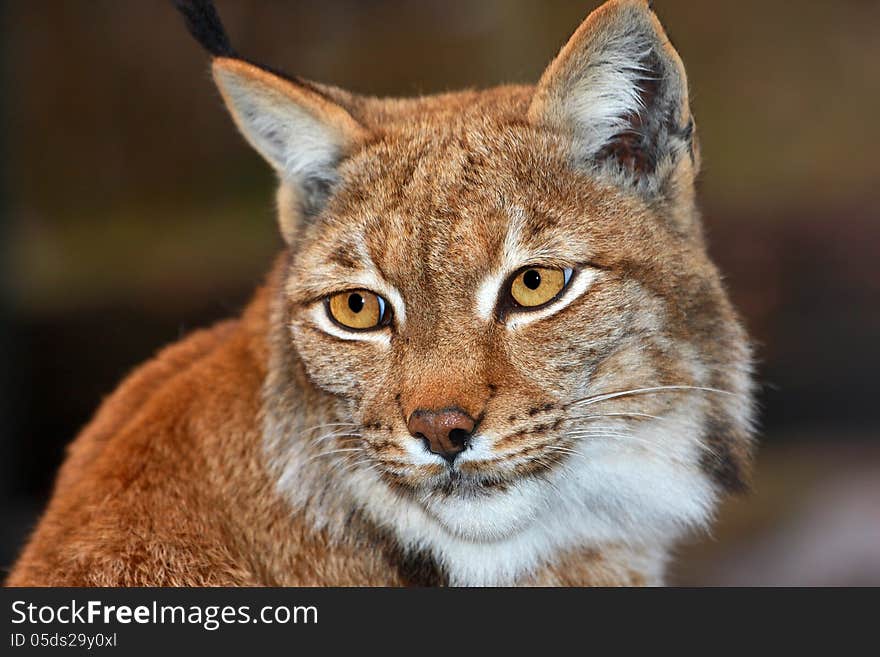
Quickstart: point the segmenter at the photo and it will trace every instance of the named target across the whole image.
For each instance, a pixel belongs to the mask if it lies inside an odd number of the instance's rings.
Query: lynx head
[[[334,427],[318,432],[292,416],[274,457],[321,470],[350,484],[370,513],[404,530],[419,513],[440,532],[475,542],[498,540],[540,526],[562,533],[587,532],[594,538],[653,540],[706,520],[719,491],[741,488],[749,460],[751,394],[748,345],[706,251],[693,197],[699,157],[683,65],[647,1],[611,0],[588,16],[534,87],[510,87],[405,100],[367,98],[271,72],[235,56],[208,2],[183,2],[194,33],[214,55],[213,76],[241,132],[278,173],[280,229],[288,245],[282,294],[275,311],[279,334],[269,396],[287,396],[290,410],[305,395],[334,414],[313,417]]]

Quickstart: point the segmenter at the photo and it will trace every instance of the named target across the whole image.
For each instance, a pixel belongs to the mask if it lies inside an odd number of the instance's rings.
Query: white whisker
[[[334,438],[351,437],[359,438],[363,435],[358,432],[348,432],[340,430],[323,435],[310,441],[311,443],[316,445],[318,444]]]
[[[568,431],[564,434],[565,436],[580,437],[594,437],[609,436],[623,438],[628,438],[629,434],[618,432],[599,430],[571,430],[573,431]]]
[[[303,464],[306,464],[310,462],[319,458],[331,456],[337,454],[348,452],[359,452],[363,451],[363,447],[355,447],[353,448],[343,448],[327,451],[329,452],[321,452],[310,457],[303,461]]]
[[[355,427],[360,426],[356,423],[350,422],[335,422],[331,423],[328,423],[316,425],[305,428],[298,431],[297,434],[301,436],[309,432],[319,429],[334,427]]]
[[[708,392],[729,395],[735,395],[732,392],[714,388],[700,386],[680,385],[671,385],[669,386],[660,386],[641,388],[602,394],[574,401],[568,406],[585,406],[617,398],[634,395],[664,392],[676,392],[695,391]]]
[[[611,417],[629,417],[644,418],[658,420],[665,420],[670,419],[659,416],[637,412],[612,412],[614,413],[595,414],[583,415],[566,417],[561,421],[566,422],[577,420],[601,419]]]

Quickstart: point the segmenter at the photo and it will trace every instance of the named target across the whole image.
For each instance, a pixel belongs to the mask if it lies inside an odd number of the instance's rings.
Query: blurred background
[[[236,133],[209,79],[207,58],[185,31],[169,1],[0,0],[0,293],[0,580],[46,502],[64,447],[128,370],[189,330],[237,312],[266,272],[279,245],[273,213],[274,176]],[[676,584],[821,585],[880,584],[880,446],[876,373],[880,367],[880,147],[876,127],[880,106],[880,1],[721,1],[656,0],[655,4],[688,68],[704,159],[701,193],[711,250],[757,344],[763,427],[753,493],[725,504],[711,536],[696,536],[682,550],[670,578]],[[285,2],[216,1],[238,51],[251,58],[299,75],[374,95],[408,95],[507,82],[532,82],[596,2],[585,0],[300,0]]]

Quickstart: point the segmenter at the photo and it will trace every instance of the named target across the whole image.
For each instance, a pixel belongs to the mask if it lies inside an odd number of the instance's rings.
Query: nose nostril
[[[470,432],[463,429],[454,429],[449,432],[449,440],[454,446],[460,448],[464,447],[470,437]]]

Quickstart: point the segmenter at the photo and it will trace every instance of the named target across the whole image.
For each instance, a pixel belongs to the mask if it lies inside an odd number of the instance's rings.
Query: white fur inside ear
[[[342,135],[293,99],[260,81],[230,70],[220,69],[216,74],[217,82],[241,132],[253,147],[276,169],[283,179],[303,185],[311,181],[322,183],[334,183],[336,178],[335,168],[343,148]]]
[[[630,118],[644,110],[639,84],[654,74],[649,68],[641,64],[651,52],[651,44],[644,38],[628,35],[616,37],[604,46],[601,56],[596,57],[585,69],[564,101],[564,110],[573,125],[582,157],[593,157],[618,134],[631,128]]]

